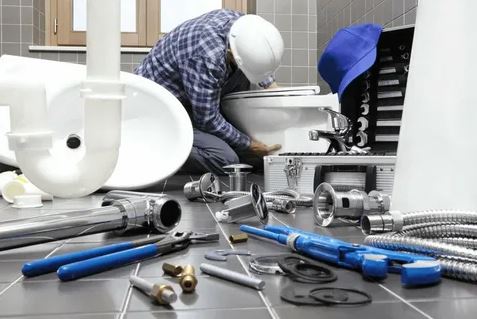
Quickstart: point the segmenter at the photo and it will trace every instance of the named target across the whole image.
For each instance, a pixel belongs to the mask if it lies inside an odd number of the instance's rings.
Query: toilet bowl
[[[125,85],[125,98],[122,105],[121,145],[117,164],[113,173],[103,187],[107,189],[136,189],[150,186],[174,174],[186,160],[192,147],[193,134],[190,119],[182,105],[171,93],[161,86],[145,78],[129,73],[121,72],[121,80]],[[86,76],[86,69],[84,65],[4,55],[0,59],[0,79],[21,78],[38,80],[45,84],[49,127],[53,133],[53,146],[49,152],[65,161],[78,162],[84,155],[84,121],[83,100],[80,95],[81,85]],[[9,108],[0,106],[0,162],[8,165],[17,166],[14,153],[9,150],[6,133],[10,131]]]
[[[331,126],[331,120],[328,113],[322,110],[329,109],[339,112],[339,102],[336,94],[320,95],[320,86],[305,86],[301,87],[286,87],[273,89],[238,92],[227,95],[222,101],[222,112],[229,122],[241,131],[253,138],[266,144],[281,144],[282,148],[275,153],[304,152],[325,152],[329,146],[329,142],[323,139],[313,141],[309,139],[309,130],[329,130]]]

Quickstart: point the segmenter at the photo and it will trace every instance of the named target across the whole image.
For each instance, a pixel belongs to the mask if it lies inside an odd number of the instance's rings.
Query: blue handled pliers
[[[166,235],[161,235],[139,240],[119,243],[101,247],[51,257],[44,259],[40,259],[23,264],[22,273],[27,277],[31,277],[56,271],[60,280],[65,281],[73,280],[135,262],[154,257],[185,249],[191,244],[196,243],[205,243],[219,240],[219,234],[215,233],[176,232]]]
[[[361,272],[364,277],[381,280],[387,277],[388,272],[397,273],[401,273],[401,283],[407,287],[428,285],[438,283],[441,279],[441,268],[440,263],[431,257],[411,254],[377,248],[369,246],[351,243],[325,236],[289,227],[279,226],[267,226],[263,229],[256,228],[245,225],[241,225],[239,230],[260,237],[271,239],[288,246],[297,252],[308,256],[314,259],[330,263],[344,268],[357,270]]]

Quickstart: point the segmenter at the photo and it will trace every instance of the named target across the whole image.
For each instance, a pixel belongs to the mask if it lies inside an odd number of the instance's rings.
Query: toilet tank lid
[[[271,89],[254,90],[237,92],[226,95],[222,100],[235,99],[247,98],[268,97],[272,97],[295,96],[302,96],[319,95],[320,91],[320,86],[300,86],[298,87],[282,87]]]

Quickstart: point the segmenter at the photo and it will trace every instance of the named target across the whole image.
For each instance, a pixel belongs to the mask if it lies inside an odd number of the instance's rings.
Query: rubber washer
[[[302,263],[304,264],[297,264],[293,265],[291,269],[292,271],[292,275],[299,278],[304,279],[318,283],[323,283],[332,282],[336,280],[337,278],[336,274],[331,270],[325,267],[315,264]]]
[[[326,283],[331,282],[336,280],[337,278],[333,271],[329,269],[319,265],[315,262],[309,259],[296,255],[289,255],[278,259],[278,264],[283,271],[289,275],[292,280],[303,283]],[[310,275],[309,270],[312,269],[315,271],[315,275]]]
[[[309,290],[307,290],[303,293],[299,292],[298,293],[296,288],[292,286],[291,286],[284,288],[281,292],[280,296],[283,300],[296,305],[309,305],[322,306],[326,305],[326,304],[317,300],[313,298],[309,295]]]
[[[372,302],[372,297],[366,292],[354,289],[342,288],[326,287],[320,288],[314,288],[309,291],[309,297],[328,305],[360,305],[370,303]],[[359,296],[361,296],[361,300],[359,299],[351,298],[352,294]],[[348,298],[344,298],[345,295]]]

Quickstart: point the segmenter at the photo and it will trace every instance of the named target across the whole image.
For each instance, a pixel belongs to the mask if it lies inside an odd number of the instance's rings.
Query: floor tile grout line
[[[433,317],[429,315],[422,310],[417,307],[408,301],[403,298],[393,291],[381,284],[378,284],[380,287],[395,297],[400,300],[408,306],[410,307],[422,315],[429,319],[433,319]]]
[[[0,296],[4,294],[6,291],[12,287],[22,279],[24,278],[24,275],[21,275],[10,284],[6,287],[0,291]],[[69,240],[66,241],[65,241],[60,245],[57,247],[56,247],[48,254],[42,259],[44,259],[49,257],[64,246]]]
[[[427,318],[429,319],[433,319],[433,317],[427,314],[423,311],[417,307],[394,292],[388,288],[382,285],[383,284],[378,284],[380,287],[395,297],[400,300],[408,306],[410,307]],[[288,227],[292,227],[278,218],[273,214],[271,214],[273,218],[277,220],[279,222]]]
[[[280,318],[266,298],[262,291],[257,291],[262,301],[266,307],[272,319],[278,319]],[[212,210],[208,204],[209,203],[205,203],[207,208],[211,214],[214,220],[231,248],[234,249],[234,246],[230,241],[227,236],[225,231],[222,226],[218,221],[215,215]],[[248,275],[250,276],[250,273],[240,256],[237,256],[238,259],[241,265],[247,274]],[[193,181],[192,176],[189,176],[191,180],[192,181]]]

